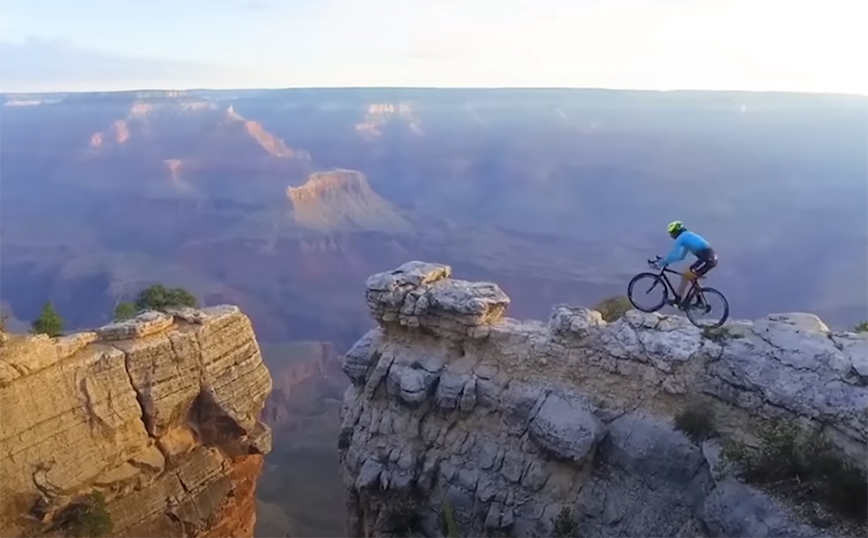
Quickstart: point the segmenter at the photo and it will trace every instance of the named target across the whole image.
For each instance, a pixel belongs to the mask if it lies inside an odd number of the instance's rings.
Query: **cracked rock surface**
[[[113,536],[208,536],[213,535],[252,536],[255,514],[254,489],[264,455],[271,450],[269,429],[258,418],[273,383],[265,367],[249,319],[234,306],[224,305],[172,313],[146,312],[133,319],[108,325],[92,332],[60,337],[9,335],[0,350],[0,447],[0,485],[0,534],[12,536],[39,529],[40,521],[22,516],[35,505],[42,505],[47,526],[52,513],[79,496],[94,490],[103,492],[114,527]]]
[[[632,312],[609,324],[594,310],[557,304],[548,322],[514,320],[504,316],[510,299],[494,284],[454,280],[450,266],[416,261],[369,278],[366,298],[377,327],[361,338],[345,357],[344,370],[352,382],[344,398],[339,446],[349,508],[348,536],[380,536],[396,498],[413,500],[425,536],[444,536],[439,517],[444,499],[448,500],[463,535],[481,535],[498,529],[514,536],[546,536],[561,507],[571,507],[582,536],[821,536],[825,533],[798,519],[785,505],[750,486],[712,470],[720,452],[707,443],[699,446],[674,427],[673,416],[698,403],[708,410],[721,438],[755,444],[763,420],[776,417],[824,430],[844,457],[864,468],[868,438],[868,335],[832,332],[812,314],[776,314],[753,322],[735,321],[714,332],[704,332],[682,317]]]

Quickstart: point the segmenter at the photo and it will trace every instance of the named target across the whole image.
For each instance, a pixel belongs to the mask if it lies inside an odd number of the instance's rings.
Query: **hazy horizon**
[[[0,92],[25,93],[194,89],[399,87],[410,88],[568,88],[826,93],[868,95],[868,73],[859,67],[868,39],[861,27],[865,8],[856,0],[624,0],[478,0],[469,5],[458,0],[300,0],[199,0],[108,3],[100,1],[6,0],[0,18]]]
[[[19,95],[84,94],[113,94],[155,92],[193,92],[204,91],[227,92],[264,91],[321,90],[405,90],[409,91],[420,90],[468,91],[477,90],[533,90],[598,91],[676,93],[680,92],[774,94],[793,94],[868,97],[868,93],[820,91],[776,90],[745,90],[678,88],[661,90],[613,87],[588,86],[584,87],[550,86],[379,86],[375,85],[333,86],[239,86],[221,87],[202,86],[186,87],[134,87],[119,89],[53,90],[0,90],[0,95],[10,96]]]

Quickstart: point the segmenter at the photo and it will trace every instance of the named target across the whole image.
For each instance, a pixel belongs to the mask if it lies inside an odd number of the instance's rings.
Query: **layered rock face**
[[[0,346],[0,440],[3,449],[0,458],[0,532],[3,536],[40,535],[54,532],[67,507],[94,492],[102,492],[113,528],[110,536],[190,537],[194,536],[251,537],[255,521],[254,490],[265,456],[271,449],[271,431],[258,417],[272,388],[272,379],[261,358],[259,346],[248,318],[234,306],[223,305],[196,310],[186,309],[167,314],[146,311],[135,319],[64,337],[6,335]]]
[[[443,500],[448,500],[463,535],[551,536],[552,523],[563,506],[574,512],[581,536],[822,536],[784,503],[742,482],[716,464],[725,439],[756,445],[760,429],[769,419],[778,418],[823,431],[844,457],[864,467],[868,434],[868,336],[830,331],[818,318],[805,314],[774,315],[752,322],[731,322],[720,334],[699,330],[684,318],[631,311],[615,322],[605,323],[597,311],[558,305],[547,323],[504,318],[509,299],[496,284],[453,280],[449,266],[411,261],[393,271],[374,275],[367,280],[367,302],[379,326],[364,336],[345,356],[344,370],[354,384],[346,391],[339,444],[349,510],[348,536],[383,535],[394,522],[395,505],[421,516],[424,535],[441,536]],[[696,443],[673,425],[673,416],[699,403],[707,409],[720,436]]]

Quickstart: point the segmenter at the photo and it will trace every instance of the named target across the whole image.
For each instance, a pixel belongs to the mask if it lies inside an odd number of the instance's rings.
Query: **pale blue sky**
[[[659,89],[734,89],[843,92],[868,94],[868,73],[863,55],[868,46],[866,2],[862,0],[0,0],[0,91],[111,90],[137,88],[353,86],[542,86]]]

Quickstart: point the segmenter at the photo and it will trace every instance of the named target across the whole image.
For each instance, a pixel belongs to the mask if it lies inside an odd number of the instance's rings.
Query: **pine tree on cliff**
[[[138,309],[134,303],[129,301],[122,301],[116,306],[114,314],[114,321],[121,321],[135,317],[138,312]]]
[[[195,297],[188,291],[180,287],[172,288],[167,288],[161,284],[155,284],[141,291],[134,305],[138,311],[145,310],[155,310],[162,311],[168,308],[175,307],[197,307],[197,301]]]
[[[39,317],[31,323],[32,327],[32,332],[39,334],[46,334],[53,337],[61,335],[63,328],[63,320],[50,301],[45,303]]]

